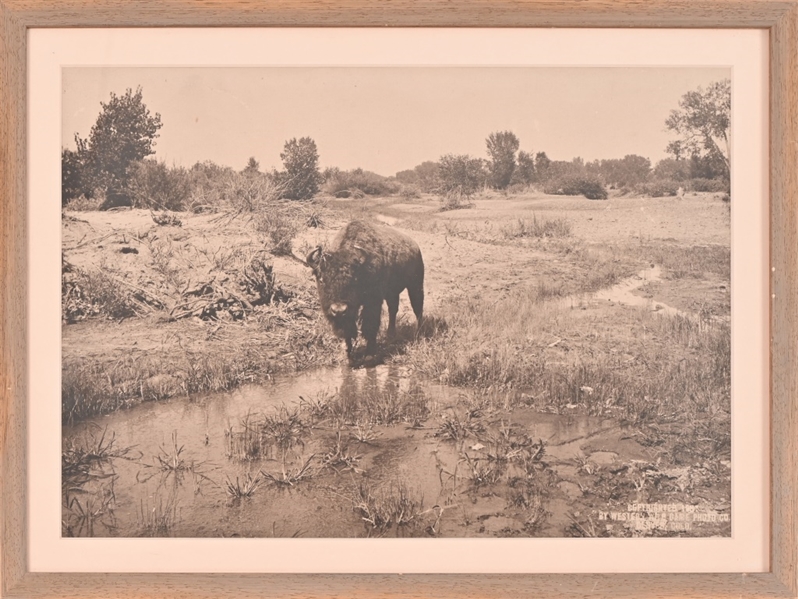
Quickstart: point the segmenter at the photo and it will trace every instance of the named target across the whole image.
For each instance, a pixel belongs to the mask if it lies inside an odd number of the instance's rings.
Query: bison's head
[[[317,282],[321,307],[325,316],[331,323],[337,335],[341,337],[356,337],[358,309],[362,303],[363,291],[360,284],[360,276],[367,259],[366,253],[356,247],[353,251],[340,250],[333,252],[326,252],[319,246],[307,255],[306,264],[312,269]]]

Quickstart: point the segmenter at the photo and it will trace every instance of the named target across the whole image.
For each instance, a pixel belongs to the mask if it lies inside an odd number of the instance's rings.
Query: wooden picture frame
[[[798,290],[798,254],[795,250],[798,211],[798,0],[703,0],[677,5],[666,0],[636,3],[625,0],[532,0],[498,3],[487,0],[463,0],[454,6],[439,0],[376,3],[365,0],[325,3],[303,0],[289,4],[238,0],[216,3],[145,0],[80,2],[76,0],[0,0],[0,223],[2,227],[0,319],[0,448],[3,462],[0,471],[0,572],[2,597],[162,597],[220,596],[253,597],[308,596],[464,597],[568,596],[691,597],[798,597],[798,466],[798,368],[798,305],[793,298]],[[771,571],[767,573],[703,574],[389,575],[251,574],[95,574],[31,573],[27,564],[27,313],[26,76],[27,29],[44,27],[243,26],[387,26],[538,27],[617,27],[766,28],[770,31],[771,173],[770,196],[771,332]]]

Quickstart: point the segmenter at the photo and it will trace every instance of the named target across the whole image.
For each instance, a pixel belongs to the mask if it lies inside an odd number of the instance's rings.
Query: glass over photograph
[[[731,537],[731,201],[731,149],[732,74],[729,68],[436,67],[68,68],[62,70],[62,417],[62,537]]]

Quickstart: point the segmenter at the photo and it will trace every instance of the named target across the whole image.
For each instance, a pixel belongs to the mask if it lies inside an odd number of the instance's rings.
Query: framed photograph
[[[3,592],[7,596],[48,595],[252,595],[516,595],[795,596],[794,356],[794,181],[789,167],[795,160],[795,10],[791,4],[706,3],[676,17],[654,2],[644,15],[615,3],[577,15],[560,3],[501,10],[484,23],[485,5],[469,5],[446,19],[433,2],[398,11],[390,28],[371,28],[376,11],[317,13],[313,6],[255,14],[246,6],[174,14],[160,7],[147,23],[108,4],[90,14],[63,2],[63,14],[5,2],[3,124],[4,295]]]

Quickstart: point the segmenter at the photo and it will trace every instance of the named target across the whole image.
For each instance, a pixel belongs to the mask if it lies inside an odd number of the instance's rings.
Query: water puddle
[[[440,385],[423,385],[403,368],[383,366],[366,369],[328,369],[282,378],[267,386],[246,386],[232,392],[163,402],[150,402],[63,428],[64,449],[103,438],[106,446],[113,438],[113,449],[129,448],[128,453],[109,459],[103,476],[80,492],[76,484],[70,506],[64,508],[65,534],[107,536],[280,536],[353,537],[374,533],[356,506],[374,499],[376,511],[381,495],[404,486],[436,524],[434,535],[465,536],[495,533],[495,523],[485,526],[485,519],[503,510],[507,501],[494,495],[467,497],[475,467],[487,459],[492,446],[469,434],[457,441],[438,434],[440,425],[469,397],[464,391]],[[579,444],[606,429],[619,430],[616,424],[591,418],[538,413],[523,409],[510,416],[484,418],[480,425],[487,438],[504,426],[536,443],[543,442],[548,461],[569,461],[580,454]],[[296,411],[302,404],[301,417],[308,421],[315,409],[320,415],[282,460],[278,449],[246,457],[231,440],[245,430],[242,423],[278,413],[281,406]],[[282,480],[284,471],[294,472],[310,459],[309,476],[292,484],[274,484],[263,472]],[[95,505],[105,505],[90,523],[79,517],[93,493]],[[235,499],[229,487],[242,487],[260,478],[251,496]],[[363,409],[389,424],[361,424],[357,420]],[[103,496],[114,499],[102,504]]]
[[[634,463],[647,464],[648,472],[656,471],[647,452],[615,420],[578,414],[540,413],[522,405],[510,408],[460,389],[420,381],[406,368],[387,365],[364,369],[327,369],[279,378],[269,385],[243,387],[233,392],[147,403],[63,428],[65,455],[81,445],[99,447],[90,471],[64,467],[63,535],[90,536],[251,537],[478,536],[561,536],[590,534],[592,523],[575,519],[577,515],[608,508],[607,502],[595,504],[596,497],[618,494],[616,503],[641,501],[623,472],[637,473]]]

